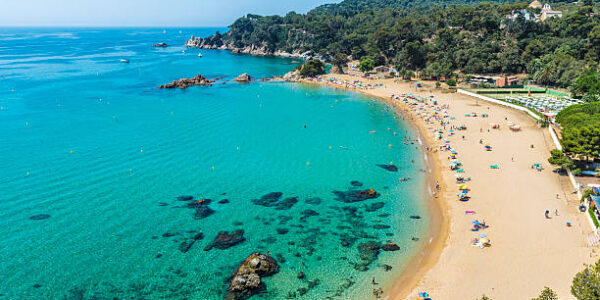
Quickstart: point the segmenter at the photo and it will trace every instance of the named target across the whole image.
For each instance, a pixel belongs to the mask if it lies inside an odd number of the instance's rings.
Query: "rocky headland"
[[[282,57],[307,59],[314,58],[320,58],[320,56],[310,51],[295,50],[291,52],[288,52],[280,50],[272,50],[268,48],[266,44],[258,45],[254,44],[242,47],[236,47],[232,40],[224,39],[222,35],[216,35],[205,38],[195,37],[192,35],[190,39],[185,43],[184,47],[190,47],[204,49],[229,50],[235,54],[247,54],[259,56],[265,56],[269,55]]]

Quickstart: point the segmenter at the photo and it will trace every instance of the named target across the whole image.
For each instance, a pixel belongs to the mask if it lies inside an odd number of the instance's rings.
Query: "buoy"
[[[130,174],[132,171],[132,169],[129,169]]]
[[[213,172],[215,169],[215,167],[213,165],[212,168]]]
[[[393,165],[393,163],[394,162],[390,161],[390,165]]]
[[[389,148],[393,147],[392,146],[392,144],[389,144]]]
[[[143,150],[140,150],[140,153],[143,153]]]
[[[237,148],[236,146],[236,150],[239,151],[239,145]]]
[[[308,162],[306,162],[306,165],[310,165],[310,163]]]
[[[70,154],[73,154],[75,152],[72,150],[71,149]]]
[[[330,151],[332,148],[332,146],[329,146]]]

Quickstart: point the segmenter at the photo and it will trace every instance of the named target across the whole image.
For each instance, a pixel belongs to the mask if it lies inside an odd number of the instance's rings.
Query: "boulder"
[[[253,253],[243,261],[233,275],[227,290],[228,292],[224,299],[229,300],[238,300],[247,298],[253,295],[253,293],[264,287],[261,278],[267,276],[271,276],[279,271],[279,267],[276,261],[272,258],[266,255],[258,253]]]
[[[162,89],[164,88],[168,89],[173,88],[179,88],[184,89],[191,86],[210,86],[216,81],[208,79],[199,74],[192,78],[183,78],[164,85],[163,85],[157,87]]]
[[[240,83],[247,83],[251,81],[251,78],[249,74],[245,73],[242,74],[233,79],[233,81]]]

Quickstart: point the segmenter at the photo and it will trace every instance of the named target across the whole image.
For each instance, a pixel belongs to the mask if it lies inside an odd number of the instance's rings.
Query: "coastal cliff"
[[[218,33],[214,35],[204,38],[191,36],[183,46],[204,49],[228,50],[236,54],[248,54],[258,56],[265,56],[270,55],[282,57],[306,59],[315,58],[321,58],[321,56],[315,54],[311,51],[304,51],[297,49],[290,52],[279,50],[271,50],[265,42],[251,44],[237,47],[231,38],[231,34],[230,32],[224,35]]]

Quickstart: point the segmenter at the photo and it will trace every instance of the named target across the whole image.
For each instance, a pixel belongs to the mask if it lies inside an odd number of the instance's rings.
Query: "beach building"
[[[529,5],[530,8],[537,8],[541,9],[543,6],[541,2],[536,0],[532,2]]]
[[[505,76],[503,77],[497,78],[495,82],[496,87],[510,87],[518,85],[519,80],[518,77],[514,76]]]
[[[549,3],[545,4],[544,5],[542,9],[540,19],[541,21],[545,21],[546,19],[554,17],[558,17],[558,18],[562,17],[562,12],[560,11],[553,11]]]

